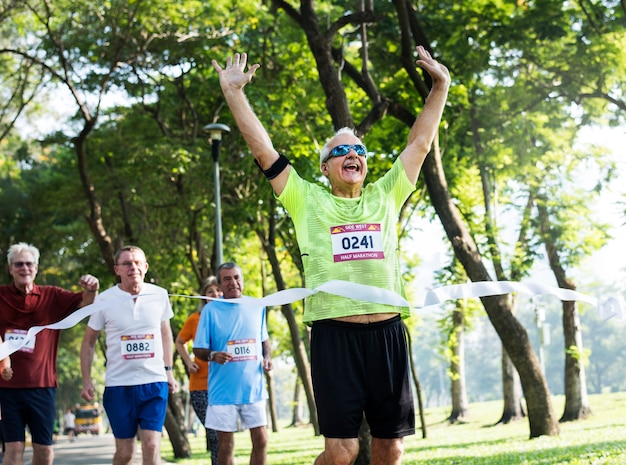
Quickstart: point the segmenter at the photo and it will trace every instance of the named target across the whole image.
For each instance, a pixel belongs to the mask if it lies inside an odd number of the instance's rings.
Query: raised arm
[[[432,88],[421,112],[410,130],[406,147],[400,156],[409,180],[414,183],[416,182],[424,160],[430,150],[434,139],[437,133],[443,112],[450,84],[450,76],[446,67],[435,60],[423,46],[417,46],[419,58],[415,63],[429,73],[433,81]]]
[[[89,274],[81,276],[78,284],[84,289],[83,293],[83,297],[80,304],[79,303],[79,308],[89,305],[93,303],[98,293],[99,285],[99,280],[95,277]]]
[[[270,170],[279,159],[279,154],[274,148],[269,135],[252,108],[244,92],[244,86],[250,82],[260,65],[256,64],[249,66],[246,73],[247,53],[237,54],[227,58],[226,67],[222,68],[214,59],[212,62],[213,66],[218,73],[221,89],[238,127],[257,162],[264,171]],[[290,167],[288,164],[278,175],[269,180],[277,195],[281,194],[288,177]]]

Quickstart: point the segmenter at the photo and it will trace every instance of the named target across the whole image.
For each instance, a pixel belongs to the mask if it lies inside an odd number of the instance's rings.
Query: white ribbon
[[[615,317],[623,319],[622,304],[615,298],[611,297],[602,303],[597,299],[576,291],[534,283],[525,283],[505,281],[484,281],[444,286],[427,292],[424,303],[424,307],[438,305],[446,300],[453,300],[465,298],[475,298],[508,294],[512,292],[518,292],[533,295],[553,295],[564,301],[579,301],[588,303],[597,308],[598,315],[601,319],[606,320]]]
[[[313,290],[306,288],[292,288],[279,291],[261,298],[257,298],[246,296],[235,299],[218,299],[221,301],[236,304],[244,304],[249,303],[258,306],[278,306],[296,302],[319,292],[324,292],[343,297],[380,304],[384,304],[402,307],[411,307],[408,301],[399,295],[393,292],[388,290],[367,285],[338,280],[333,280],[323,284]],[[191,298],[197,298],[213,300],[213,298],[200,296],[194,296]],[[185,295],[171,295],[181,297],[190,297]]]
[[[485,281],[445,286],[428,291],[426,295],[423,307],[428,307],[438,305],[447,300],[454,300],[462,298],[474,298],[507,294],[513,292],[520,292],[532,295],[551,294],[562,300],[582,301],[597,307],[599,317],[605,320],[615,317],[623,319],[622,304],[616,298],[609,298],[601,305],[597,299],[575,291],[533,283],[524,283],[504,281]],[[388,290],[366,285],[337,280],[333,280],[325,283],[314,289],[302,288],[292,288],[279,291],[261,298],[245,296],[237,299],[225,299],[220,301],[236,304],[262,306],[280,306],[301,300],[318,292],[323,292],[357,300],[403,307],[411,307],[408,301],[401,296]],[[31,327],[24,338],[5,341],[0,347],[0,360],[19,350],[44,329],[60,330],[72,327],[91,314],[127,300],[133,299],[148,294],[141,294],[113,301],[97,301],[78,310],[59,322],[49,325]],[[213,300],[211,297],[170,294],[171,297],[178,297]]]
[[[45,329],[60,330],[69,328],[74,326],[86,317],[94,313],[110,306],[114,303],[124,301],[129,299],[121,299],[118,301],[114,301],[95,302],[79,309],[60,321],[49,325],[41,326],[34,326],[30,328],[24,338],[7,340],[0,347],[0,361],[15,352],[34,339],[38,333]]]

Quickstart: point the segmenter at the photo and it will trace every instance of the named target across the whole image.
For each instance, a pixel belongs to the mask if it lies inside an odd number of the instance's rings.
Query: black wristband
[[[165,371],[172,371],[173,369],[173,367],[171,366],[166,366],[164,367]]]
[[[279,152],[279,158],[273,163],[271,167],[266,170],[262,169],[259,163],[256,159],[254,160],[257,165],[261,170],[265,176],[269,180],[273,179],[282,173],[282,172],[290,163],[286,156]]]

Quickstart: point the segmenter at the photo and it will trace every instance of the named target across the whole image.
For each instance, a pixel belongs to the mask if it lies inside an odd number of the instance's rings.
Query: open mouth
[[[347,171],[352,171],[357,172],[361,169],[359,164],[353,161],[352,162],[348,162],[344,164],[343,169]]]

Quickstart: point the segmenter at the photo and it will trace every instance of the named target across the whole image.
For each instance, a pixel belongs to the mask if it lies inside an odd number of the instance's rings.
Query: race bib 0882
[[[20,329],[7,329],[4,336],[4,341],[16,340],[17,341],[22,341],[26,338],[28,331]],[[36,339],[34,337],[30,340],[19,349],[21,351],[30,353],[34,352]]]
[[[154,343],[155,336],[152,334],[140,334],[138,335],[127,335],[121,336],[121,350],[122,358],[126,360],[145,358],[151,358],[155,357],[155,350]]]

